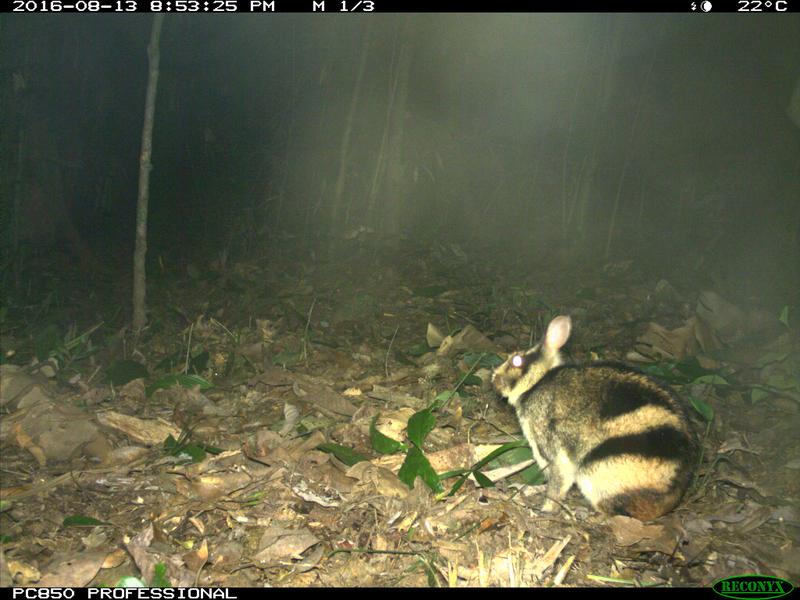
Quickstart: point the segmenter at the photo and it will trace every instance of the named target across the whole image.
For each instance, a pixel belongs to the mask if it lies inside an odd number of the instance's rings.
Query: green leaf
[[[779,321],[785,325],[789,329],[789,306],[787,305],[782,308],[779,318]]]
[[[696,411],[708,422],[713,421],[715,414],[714,409],[708,403],[701,399],[694,396],[690,396],[690,400],[691,404]]]
[[[376,415],[372,420],[370,426],[370,439],[373,449],[380,454],[392,454],[406,449],[406,445],[402,443],[386,436],[379,431],[376,426],[377,419],[379,415]]]
[[[0,513],[10,509],[13,505],[13,501],[0,499]]]
[[[527,443],[524,439],[510,443],[511,446],[501,447],[495,451],[503,449],[503,452],[485,464],[480,466],[479,468],[493,469],[515,465],[532,459],[532,451]]]
[[[673,383],[686,383],[687,381],[686,377],[681,374],[674,371],[672,363],[656,363],[654,364],[642,365],[638,368],[644,373],[656,377],[666,382]]]
[[[165,563],[157,563],[154,568],[154,571],[152,579],[150,583],[150,587],[161,587],[159,588],[171,587],[171,584],[169,580],[166,575],[167,573],[167,568]]]
[[[187,462],[196,463],[202,462],[206,457],[206,453],[205,449],[198,445],[180,440],[177,440],[170,434],[165,441],[163,446],[165,451],[168,455],[184,458]],[[182,436],[182,438],[189,436]]]
[[[429,410],[438,410],[453,398],[457,399],[459,398],[459,394],[450,390],[445,390],[437,395],[436,397],[429,407]]]
[[[453,496],[464,484],[468,480],[468,475],[464,475],[460,477],[450,489],[447,494],[447,496]]]
[[[467,386],[479,386],[483,384],[481,378],[474,374],[470,374],[463,378],[462,385]]]
[[[766,398],[772,394],[767,390],[759,386],[754,386],[751,391],[751,402],[755,404]]]
[[[136,379],[143,379],[148,375],[146,366],[133,360],[116,360],[106,371],[106,376],[113,385],[120,386]]]
[[[83,527],[106,526],[111,525],[110,523],[104,522],[94,518],[82,515],[75,515],[64,518],[62,525],[65,527]]]
[[[439,477],[431,466],[427,458],[420,449],[413,445],[408,451],[405,460],[398,473],[398,478],[405,483],[409,488],[413,489],[413,485],[416,478],[420,477],[427,486],[437,494],[443,490]]]
[[[697,384],[707,384],[715,386],[730,386],[729,382],[725,378],[718,374],[706,374],[695,379],[690,383]]]
[[[493,487],[494,484],[482,473],[478,470],[489,464],[500,463],[498,466],[515,464],[524,460],[528,460],[533,456],[530,448],[525,440],[518,440],[504,444],[479,461],[469,470],[463,470],[451,471],[440,475],[440,479],[444,480],[454,476],[460,476],[448,492],[446,496],[451,496],[457,492],[463,485],[471,472],[475,477],[481,487]],[[506,458],[514,455],[514,459]],[[503,461],[498,460],[502,455]],[[524,469],[523,473],[529,469]]]
[[[359,462],[366,461],[370,459],[348,447],[332,443],[324,443],[317,446],[318,450],[334,455],[339,460],[345,464],[351,466]]]
[[[530,451],[527,441],[523,439],[506,443],[493,451],[474,465],[473,465],[472,470],[482,469],[485,466],[500,456],[515,449],[527,447]],[[509,464],[515,464],[520,461],[510,462]],[[521,460],[526,460],[530,458],[524,458]]]
[[[705,368],[701,366],[697,358],[693,356],[690,356],[675,364],[675,369],[686,376],[689,381],[693,381],[705,375],[714,374],[714,371]]]
[[[485,488],[490,488],[495,487],[495,484],[485,475],[479,471],[475,471],[473,474],[480,487]]]
[[[524,483],[528,485],[539,485],[545,482],[546,478],[544,473],[538,465],[535,463],[520,471],[518,474]]]
[[[469,476],[468,472],[466,475],[462,475],[453,485],[447,493],[448,496],[451,496],[461,489],[464,484]],[[441,478],[444,479],[444,477]]]
[[[175,455],[179,458],[186,458],[190,463],[194,464],[202,462],[206,457],[206,452],[200,446],[193,444],[187,444],[181,448],[180,452]]]
[[[440,480],[445,480],[451,478],[463,476],[465,475],[467,476],[473,471],[470,469],[465,469],[457,469],[443,473],[439,474]]]
[[[435,426],[436,420],[429,407],[414,414],[409,420],[407,426],[408,437],[411,442],[421,449],[425,439]]]
[[[467,366],[472,367],[477,364],[479,368],[485,368],[492,369],[503,363],[505,361],[499,355],[495,354],[478,353],[466,352],[462,358]]]
[[[180,385],[183,387],[190,389],[196,386],[202,391],[210,389],[214,387],[208,380],[198,375],[175,374],[171,374],[161,378],[152,384],[146,387],[146,396],[149,397],[156,391],[160,389],[167,389],[176,385]]]

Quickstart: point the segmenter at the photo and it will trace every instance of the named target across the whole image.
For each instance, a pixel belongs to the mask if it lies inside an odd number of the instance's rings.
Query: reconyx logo
[[[737,600],[746,600],[755,599],[764,600],[777,598],[787,595],[794,589],[792,583],[777,577],[749,574],[721,579],[715,582],[712,587],[715,592],[724,597]]]

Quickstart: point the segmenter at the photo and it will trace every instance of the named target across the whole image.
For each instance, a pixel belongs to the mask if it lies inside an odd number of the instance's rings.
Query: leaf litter
[[[144,584],[318,586],[706,585],[721,577],[752,571],[788,578],[798,578],[798,422],[800,395],[797,347],[788,326],[792,315],[747,311],[715,291],[680,289],[663,279],[650,281],[629,262],[604,265],[592,272],[575,270],[574,283],[560,270],[537,265],[535,280],[497,269],[488,253],[442,250],[385,266],[377,251],[347,264],[304,263],[272,270],[258,263],[233,264],[252,303],[214,289],[214,278],[189,278],[182,296],[173,289],[168,305],[180,305],[177,323],[152,300],[159,331],[142,340],[87,355],[85,371],[68,381],[59,380],[57,362],[2,366],[0,442],[3,456],[0,580],[20,585],[112,585],[131,575]],[[558,311],[582,320],[581,334],[569,348],[576,360],[619,359],[635,361],[677,387],[695,408],[693,417],[704,444],[695,484],[680,508],[653,523],[597,514],[573,491],[559,514],[540,514],[542,474],[536,470],[521,480],[531,462],[529,450],[505,463],[521,436],[514,414],[489,388],[490,369],[506,352],[526,347]]]

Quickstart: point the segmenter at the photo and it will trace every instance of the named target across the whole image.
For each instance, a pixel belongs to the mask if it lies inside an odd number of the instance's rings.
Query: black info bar
[[[243,600],[248,594],[248,590],[239,588],[172,587],[167,588],[151,587],[101,587],[83,588],[61,587],[16,587],[11,589],[11,600]],[[250,589],[250,593],[257,590]]]
[[[397,13],[420,12],[547,12],[569,13],[574,12],[640,12],[683,13],[736,12],[744,13],[791,12],[800,0],[562,0],[324,0],[0,0],[5,10],[13,12],[83,12],[87,13],[108,12],[118,13],[139,12],[164,13],[244,13],[261,14],[295,12],[320,13],[355,13],[388,12]]]

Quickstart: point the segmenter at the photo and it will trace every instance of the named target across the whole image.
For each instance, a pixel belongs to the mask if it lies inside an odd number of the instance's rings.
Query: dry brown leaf
[[[0,366],[0,406],[6,407],[10,411],[35,405],[40,402],[49,400],[51,396],[46,380],[40,377],[30,375],[16,365],[5,364]]]
[[[248,483],[252,481],[252,477],[246,473],[242,472],[229,472],[212,475],[202,475],[191,480],[191,489],[197,497],[201,498],[206,501],[221,497],[239,489]]]
[[[630,517],[618,515],[608,519],[613,533],[618,544],[624,546],[636,546],[636,550],[643,552],[657,552],[670,555],[675,553],[679,536],[673,528],[660,524],[645,524],[638,520]]]
[[[121,565],[126,561],[128,556],[126,552],[123,549],[119,548],[112,551],[107,554],[101,566],[102,569],[110,569],[115,568]]]
[[[745,314],[740,308],[724,299],[714,291],[702,291],[699,296],[695,311],[697,315],[713,329],[721,338],[729,341],[740,337],[744,328]]]
[[[143,403],[146,399],[146,390],[144,380],[143,378],[138,378],[128,382],[118,390],[118,400],[127,400],[138,403]]]
[[[356,412],[356,407],[343,396],[339,394],[326,385],[322,385],[312,381],[306,376],[298,376],[298,380],[295,383],[299,391],[293,388],[300,399],[311,404],[323,412],[336,415],[352,416]]]
[[[326,508],[334,508],[340,505],[343,497],[339,490],[329,486],[319,485],[315,485],[304,480],[300,480],[292,484],[291,488],[294,493],[305,501],[314,503]]]
[[[687,322],[691,323],[694,329],[695,338],[703,352],[711,352],[722,347],[722,345],[715,334],[713,330],[706,321],[699,317],[695,316],[690,318]]]
[[[46,400],[14,414],[14,434],[17,444],[31,452],[40,464],[44,465],[47,461],[62,461],[70,459],[84,447],[102,435],[88,414],[72,407],[55,404]],[[98,451],[102,445],[92,449]]]
[[[436,348],[440,347],[445,337],[444,335],[436,326],[429,322],[427,326],[426,336],[426,340],[427,344],[430,348]]]
[[[169,555],[150,549],[155,536],[154,524],[150,523],[133,538],[126,543],[126,547],[141,574],[141,578],[145,581],[152,581],[156,564],[161,563],[167,564],[167,578],[174,587],[187,587],[193,585],[195,581],[195,576],[183,566],[182,558],[177,555]]]
[[[259,460],[264,459],[268,459],[271,453],[274,449],[279,447],[287,441],[279,433],[266,429],[259,429],[253,438],[251,443],[249,440],[245,447],[245,451],[249,457]]]
[[[437,351],[437,356],[451,356],[459,352],[465,351],[495,353],[499,353],[499,348],[486,336],[471,325],[467,325],[460,332],[453,336],[448,336],[443,339]]]
[[[502,513],[498,516],[491,516],[484,519],[479,523],[477,530],[478,534],[495,529],[507,523],[509,519],[507,513]]]
[[[378,385],[373,385],[372,390],[366,393],[368,397],[387,402],[395,406],[401,406],[410,407],[416,411],[422,408],[426,404],[423,400],[414,396]]]
[[[264,367],[262,372],[250,378],[246,385],[254,388],[263,386],[272,387],[291,387],[293,380],[290,372],[282,368],[269,365]]]
[[[401,408],[401,409],[380,415],[375,424],[377,430],[384,435],[396,440],[400,440],[404,439],[408,421],[415,412],[412,408]],[[370,426],[371,418],[362,420],[362,428],[366,431]]]
[[[457,444],[457,445],[432,453],[425,454],[434,470],[438,472],[443,472],[470,466],[479,460],[475,451],[475,446],[471,444]],[[405,455],[395,454],[397,455],[382,456],[372,460],[371,464],[388,469],[396,473],[400,468],[405,459]]]
[[[575,556],[571,554],[567,559],[553,579],[553,585],[558,586],[562,584],[568,572],[575,560]]]
[[[205,535],[205,525],[202,520],[196,517],[189,517],[188,520],[197,530],[200,535]]]
[[[367,461],[362,461],[352,466],[346,471],[346,475],[359,481],[353,492],[359,495],[371,495],[375,493],[385,497],[403,499],[409,495],[410,491],[408,487],[398,479],[391,470],[377,466]]]
[[[120,446],[122,447],[114,448],[109,454],[103,464],[110,466],[115,465],[123,465],[131,463],[141,458],[150,452],[148,449],[141,446]]]
[[[315,568],[321,561],[325,553],[325,549],[322,544],[319,544],[298,561],[292,564],[293,570],[298,573],[305,573]]]
[[[171,435],[176,439],[180,438],[181,430],[174,425],[162,419],[141,419],[112,411],[105,411],[97,414],[97,420],[102,425],[121,432],[138,443],[148,446],[161,445],[167,437]]]
[[[480,460],[476,452],[476,446],[468,443],[462,443],[428,454],[427,457],[432,467],[439,473],[462,468],[467,468]]]
[[[295,439],[288,442],[285,446],[285,448],[293,461],[299,461],[308,453],[327,441],[325,435],[318,430],[313,432],[310,436]],[[330,457],[326,453],[325,457]]]
[[[660,536],[664,529],[662,525],[647,525],[635,518],[619,515],[608,518],[608,522],[615,537],[617,544],[623,546],[630,546],[646,538],[654,539]]]
[[[199,463],[191,464],[173,469],[172,473],[178,473],[183,476],[174,480],[177,491],[185,496],[195,495],[206,500],[217,498],[235,491],[253,481],[265,478],[274,470],[257,462],[250,461],[240,450],[230,450],[215,456],[210,456]]]
[[[41,577],[40,571],[34,566],[19,560],[8,560],[7,565],[9,573],[15,585],[20,586],[26,586],[39,581]]]
[[[267,565],[279,563],[284,564],[301,558],[301,554],[311,547],[320,542],[307,528],[295,529],[289,529],[276,525],[266,529],[262,536],[258,546],[260,550],[253,556],[253,561]]]
[[[48,564],[48,571],[39,579],[39,584],[44,587],[62,586],[67,587],[85,587],[96,576],[106,559],[107,551],[96,550],[75,555],[71,554],[67,557],[56,558]]]
[[[14,424],[13,430],[15,439],[18,446],[29,451],[33,455],[40,467],[45,467],[47,460],[43,450],[34,443],[30,435],[27,434],[23,429],[21,421]]]
[[[199,547],[195,551],[188,552],[183,555],[183,561],[188,569],[196,573],[207,563],[209,555],[207,540],[203,539]]]
[[[651,321],[644,332],[639,336],[634,345],[635,352],[652,360],[666,359],[671,360],[679,360],[685,357],[696,353],[697,345],[693,324],[688,324],[682,327],[671,330]],[[629,359],[634,359],[634,355],[628,354]]]
[[[258,341],[256,342],[243,344],[237,347],[235,351],[235,355],[244,357],[250,360],[251,363],[256,364],[262,363],[266,348],[267,347],[264,342]]]
[[[211,472],[234,470],[245,470],[248,465],[246,458],[241,450],[228,450],[216,455],[210,455],[201,462],[185,465],[182,470],[185,475],[190,478]]]
[[[240,563],[244,550],[243,546],[240,542],[234,541],[228,541],[218,545],[215,545],[210,554],[211,562],[215,567],[224,568],[230,568]]]
[[[547,552],[543,556],[536,559],[533,563],[532,570],[537,579],[541,579],[547,569],[553,565],[560,555],[571,539],[571,535],[567,535],[567,536],[551,545]]]

